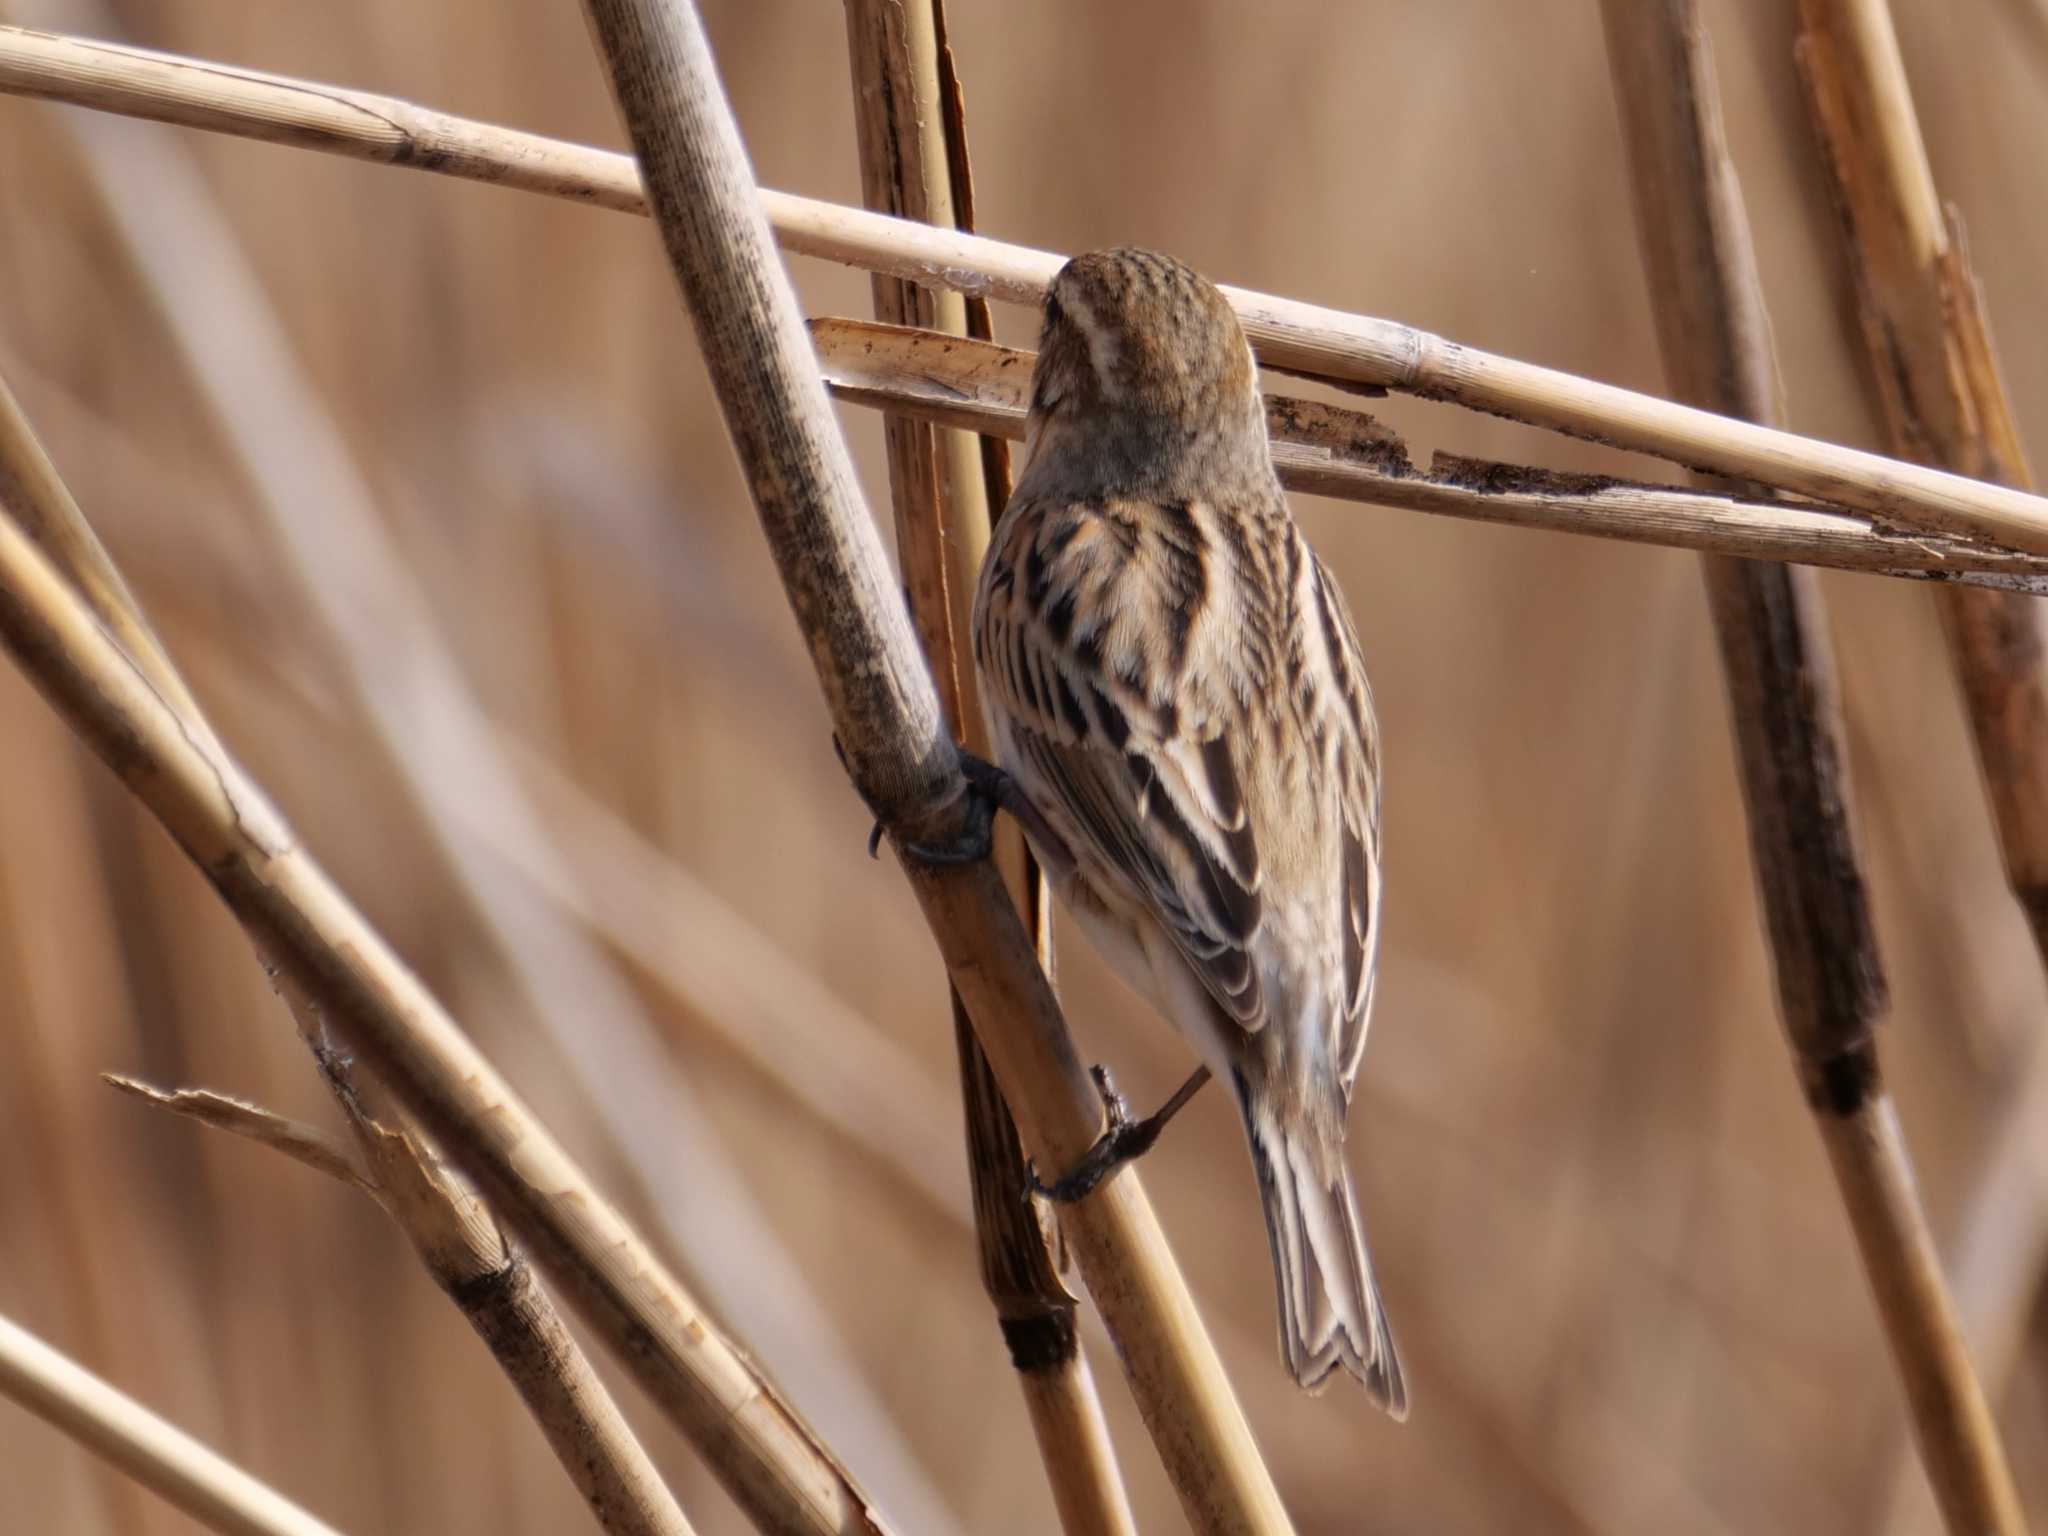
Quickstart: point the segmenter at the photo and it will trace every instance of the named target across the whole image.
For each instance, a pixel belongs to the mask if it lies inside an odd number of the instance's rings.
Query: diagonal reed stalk
[[[430,1168],[431,1154],[407,1138],[380,1142],[360,1120],[356,1126],[390,1196],[383,1202],[443,1289],[461,1305],[536,1418],[567,1472],[608,1530],[640,1536],[688,1536],[687,1522],[584,1356],[517,1254],[505,1246],[466,1189],[434,1199],[448,1184]],[[144,674],[193,740],[212,752],[223,750],[208,721],[39,441],[6,382],[0,379],[0,501],[81,592],[101,624]],[[294,999],[293,1012],[304,1020],[303,1000]]]
[[[1226,289],[1264,363],[1313,377],[1440,400],[1853,508],[1908,530],[1972,535],[2035,553],[2048,553],[2048,502],[2029,494],[1806,438],[1467,347],[1407,325],[1238,289]],[[420,169],[644,214],[646,198],[630,157],[468,120],[391,98],[88,40],[0,27],[0,90]],[[787,250],[926,284],[1012,302],[1035,303],[1063,259],[1055,254],[756,187],[760,209]]]
[[[0,517],[0,641],[79,734],[109,763],[207,876],[270,964],[358,1049],[452,1159],[476,1180],[558,1285],[698,1446],[730,1492],[764,1530],[853,1536],[887,1529],[845,1471],[735,1346],[724,1338],[467,1040],[434,999],[312,859],[270,802],[209,732],[195,730],[152,675],[132,658],[11,513]],[[8,459],[6,489],[36,483],[34,460]],[[34,442],[24,425],[0,438],[0,450]]]
[[[981,1274],[1019,1380],[1063,1530],[1070,1536],[1135,1536],[1135,1524],[1087,1359],[1080,1349],[1074,1297],[1065,1288],[1035,1201],[1015,1122],[957,991],[951,991]],[[897,541],[906,599],[954,739],[984,757],[991,755],[972,663],[959,639],[968,631],[974,585],[996,514],[1009,495],[1007,442],[891,413],[883,420]],[[972,228],[964,112],[944,35],[943,0],[845,0],[863,200],[870,209],[943,227]],[[924,326],[953,337],[991,334],[986,301],[879,275],[873,279],[875,314],[883,323]],[[996,828],[994,857],[1050,975],[1051,931],[1046,884],[1013,822]]]
[[[879,538],[862,502],[694,6],[649,0],[591,0],[588,9],[649,188],[652,207],[793,610],[809,646],[849,774],[898,845],[954,846],[970,834],[974,819],[934,686],[899,601]],[[1131,1388],[1191,1524],[1201,1532],[1286,1532],[1289,1521],[1138,1181],[1128,1170],[1063,1214],[1063,1228],[1121,1356]],[[1001,876],[988,861],[939,867],[906,857],[903,866],[1031,1151],[1046,1166],[1063,1166],[1094,1142],[1102,1112]]]
[[[893,1515],[919,1528],[944,1522],[943,1507],[893,1417],[878,1410],[872,1383],[856,1368],[780,1236],[741,1190],[744,1182],[641,1000],[585,934],[527,886],[510,882],[468,829],[480,815],[547,862],[554,841],[501,757],[436,608],[398,548],[375,491],[304,367],[235,234],[177,136],[140,132],[105,117],[77,116],[69,123],[86,173],[248,483],[313,627],[336,656],[368,730],[420,812],[420,825],[482,927],[532,1019],[592,1101],[607,1105],[602,1134],[620,1147],[644,1199],[706,1308],[737,1334],[761,1341],[767,1369],[796,1400],[829,1405],[831,1441],[882,1488]],[[62,0],[64,12],[91,16],[91,0]]]
[[[201,1525],[228,1536],[338,1536],[335,1530],[6,1318],[0,1316],[0,1398],[11,1399],[151,1489]]]
[[[346,1062],[317,1039],[313,1023],[306,1038],[356,1137],[353,1151],[317,1130],[236,1099],[200,1090],[164,1091],[122,1076],[102,1075],[109,1085],[167,1111],[243,1136],[357,1188],[374,1199],[411,1243],[428,1273],[476,1331],[526,1406],[601,1528],[613,1536],[692,1536],[692,1528],[523,1256],[509,1244],[477,1194],[408,1129],[385,1126],[363,1108]],[[309,1016],[298,999],[293,1006],[305,1029]]]
[[[1986,545],[1889,531],[1858,514],[1755,494],[1662,485],[1478,460],[1437,452],[1427,473],[1415,470],[1403,439],[1368,414],[1297,397],[1270,394],[1265,400],[1277,471],[1289,489],[1425,513],[1688,549],[1698,552],[1810,564],[1898,577],[1936,579],[2043,590],[2043,561]],[[833,318],[813,319],[810,332],[828,385],[838,399],[1021,440],[1033,353],[930,331]]]
[[[314,1000],[283,974],[277,980],[325,1077],[337,1089],[363,1147],[368,1186],[411,1242],[438,1285],[461,1307],[533,1414],[564,1468],[607,1530],[639,1536],[688,1536],[689,1524],[548,1298],[472,1192],[450,1180],[429,1149],[404,1132],[391,1132],[362,1115],[340,1067],[322,1050]],[[0,380],[0,503],[71,581],[108,637],[122,649],[199,751],[225,758],[221,743],[45,452],[4,380]]]
[[[1801,1082],[1829,1155],[1897,1363],[1927,1471],[1954,1532],[2015,1536],[2024,1529],[2002,1447],[1961,1339],[1897,1120],[1879,1070],[1875,1033],[1886,1009],[1886,992],[1853,834],[1831,651],[1812,575],[1775,564],[1709,560],[1704,570],[1729,690],[1752,844],[1783,1017]],[[1777,373],[1752,243],[1724,133],[1710,51],[1695,0],[1603,0],[1608,46],[1634,185],[1637,219],[1665,363],[1675,393],[1698,403],[1768,421],[1782,414]]]

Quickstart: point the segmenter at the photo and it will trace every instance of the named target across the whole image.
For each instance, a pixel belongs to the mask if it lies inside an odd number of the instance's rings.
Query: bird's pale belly
[[[1103,956],[1119,979],[1165,1017],[1205,1064],[1226,1083],[1232,1080],[1231,1060],[1216,1010],[1166,934],[1144,910],[1106,899],[1077,874],[1056,888],[1062,902],[1097,953]]]

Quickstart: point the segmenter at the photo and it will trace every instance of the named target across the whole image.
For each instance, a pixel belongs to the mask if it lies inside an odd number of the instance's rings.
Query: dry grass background
[[[52,109],[0,100],[0,363],[219,726],[364,908],[629,1209],[667,1212],[681,1261],[882,1500],[917,1528],[1039,1532],[1053,1516],[966,1232],[942,972],[899,877],[860,856],[867,817],[847,788],[656,242],[645,223],[507,193],[150,127],[195,155],[489,713],[765,931],[923,1069],[870,1126],[830,1130],[654,976],[623,969],[730,1168],[673,1137],[620,1057],[617,1009],[554,1022],[595,1065],[595,1094],[524,1005],[284,567]],[[1303,1532],[1933,1529],[1911,1457],[1875,1314],[1779,1037],[1752,895],[1719,679],[1689,558],[1298,499],[1299,514],[1351,592],[1388,742],[1390,902],[1380,999],[1352,1137],[1379,1262],[1416,1393],[1414,1421],[1397,1429],[1346,1392],[1302,1399],[1274,1362],[1268,1261],[1241,1138],[1221,1097],[1204,1098],[1153,1154],[1148,1183]],[[327,1106],[282,1010],[211,894],[10,668],[0,687],[0,1306],[346,1530],[557,1531],[589,1518],[482,1350],[369,1205],[266,1152],[155,1115],[97,1085],[101,1069],[222,1088],[313,1119]],[[984,230],[1053,249],[1145,242],[1243,285],[1398,318],[1506,353],[1645,389],[1660,385],[1596,7],[1560,4],[954,4]],[[2001,880],[1931,605],[1906,583],[1828,576],[1864,830],[1896,1004],[1887,1060],[1938,1232],[1956,1239],[2037,1061],[2043,979]],[[576,6],[375,0],[347,7],[155,0],[113,8],[110,36],[393,93],[567,138],[621,142]],[[2033,147],[2048,128],[2048,32],[2018,0],[1894,0],[1938,180],[1965,213],[2022,426],[2047,455],[2048,355],[2033,344],[2048,226]],[[1877,446],[1846,328],[1836,239],[1791,67],[1789,7],[1707,5],[1797,430]],[[724,2],[705,13],[763,182],[857,203],[842,13],[832,0]],[[14,1409],[0,1407],[0,1526],[169,1533],[191,1528]],[[1084,1042],[1145,1102],[1179,1080],[1180,1047],[1073,941],[1061,977]],[[2048,1354],[2037,1331],[1989,1368],[2027,1503],[2048,1510]],[[750,1201],[818,1301],[835,1365],[764,1310],[724,1208]],[[1598,468],[1606,458],[1511,425],[1393,400],[1384,412],[1426,446]],[[1097,1369],[1144,1530],[1181,1519],[1110,1361]],[[1990,1214],[1994,1270],[2029,1298],[2044,1216],[2024,1177]],[[637,1415],[702,1531],[742,1529],[712,1482],[650,1414]],[[873,1150],[915,1117],[941,1120],[935,1201]],[[866,314],[864,275],[797,263],[812,312]],[[877,506],[885,503],[876,419],[844,411]],[[709,965],[701,929],[671,923],[676,969]]]

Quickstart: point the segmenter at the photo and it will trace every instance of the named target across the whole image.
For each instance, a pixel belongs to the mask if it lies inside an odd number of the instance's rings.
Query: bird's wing
[[[1008,518],[976,598],[975,647],[986,702],[1011,742],[1009,768],[1077,845],[1073,850],[1087,879],[1138,899],[1151,911],[1223,1014],[1250,1031],[1265,1017],[1260,978],[1251,951],[1262,917],[1259,855],[1227,729],[1239,715],[1224,692],[1228,684],[1195,664],[1206,627],[1217,624],[1214,571],[1202,508],[1111,503],[1060,506],[1029,517]]]
[[[1378,733],[1359,643],[1341,588],[1318,557],[1308,555],[1315,600],[1316,648],[1303,647],[1303,655],[1321,663],[1322,703],[1328,719],[1323,735],[1338,799],[1341,885],[1338,918],[1343,944],[1343,1006],[1336,1021],[1335,1056],[1347,1104],[1362,1057],[1374,986],[1379,926],[1381,863]]]

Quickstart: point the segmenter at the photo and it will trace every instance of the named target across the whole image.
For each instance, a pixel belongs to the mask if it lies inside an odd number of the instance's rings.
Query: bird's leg
[[[1034,1166],[1028,1171],[1034,1192],[1056,1203],[1071,1203],[1086,1197],[1117,1168],[1141,1156],[1152,1147],[1167,1124],[1211,1078],[1209,1066],[1200,1066],[1157,1112],[1141,1120],[1132,1120],[1126,1101],[1114,1088],[1107,1067],[1098,1064],[1090,1069],[1110,1122],[1106,1130],[1067,1174],[1049,1184],[1040,1179]]]

